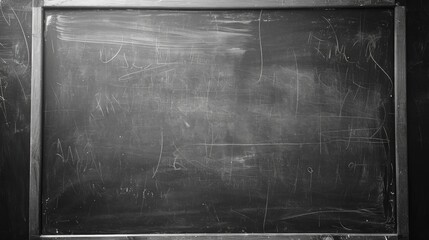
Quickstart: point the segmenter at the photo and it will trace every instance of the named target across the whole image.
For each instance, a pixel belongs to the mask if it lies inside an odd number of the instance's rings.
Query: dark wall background
[[[27,234],[28,204],[29,129],[30,121],[30,85],[31,66],[30,62],[31,44],[31,0],[0,0],[0,162],[0,239],[26,239]],[[429,162],[426,156],[426,150],[429,146],[429,1],[423,0],[407,0],[407,49],[408,125],[410,220],[411,239],[427,239],[429,235],[426,228],[429,224],[429,176]]]
[[[29,154],[30,97],[31,61],[31,0],[0,0],[0,123],[0,239],[25,239],[27,235],[28,203],[28,176]]]
[[[411,239],[428,239],[429,235],[427,227],[429,224],[429,209],[428,205],[429,201],[429,169],[429,162],[426,155],[429,145],[429,1],[425,0],[407,0],[407,61],[408,127],[408,141],[409,189],[410,223]]]

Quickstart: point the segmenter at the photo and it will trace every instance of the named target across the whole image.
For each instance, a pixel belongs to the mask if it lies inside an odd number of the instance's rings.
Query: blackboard
[[[393,9],[384,9],[202,10],[48,10],[44,16],[43,80],[42,169],[41,196],[42,234],[160,233],[396,233],[394,68]]]

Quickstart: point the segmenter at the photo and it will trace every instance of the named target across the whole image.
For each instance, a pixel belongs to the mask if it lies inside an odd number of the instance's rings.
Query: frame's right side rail
[[[395,85],[395,137],[396,171],[397,216],[397,231],[399,239],[408,239],[409,235],[408,218],[408,190],[407,157],[407,125],[406,102],[406,64],[405,15],[405,7],[401,6],[397,6],[395,9],[394,38],[394,48],[395,52],[394,61]]]

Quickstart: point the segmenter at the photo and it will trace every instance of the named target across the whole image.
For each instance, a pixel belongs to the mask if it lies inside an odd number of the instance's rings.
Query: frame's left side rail
[[[30,162],[29,203],[29,239],[37,239],[40,234],[40,181],[41,175],[42,133],[41,129],[42,119],[42,59],[43,15],[43,11],[42,7],[36,5],[33,7],[32,18],[32,59],[31,82],[31,108],[30,153]]]

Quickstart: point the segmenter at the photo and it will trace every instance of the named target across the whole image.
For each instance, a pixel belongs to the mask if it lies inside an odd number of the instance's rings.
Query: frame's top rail
[[[188,8],[211,9],[215,8],[219,9],[242,8],[294,8],[327,7],[354,7],[377,6],[395,6],[395,0],[263,0],[265,1],[257,0],[184,0],[35,0],[35,6],[44,7],[76,7],[83,8],[88,7],[101,8],[113,8],[117,7],[124,8],[140,7],[151,8],[179,8],[184,9]]]

